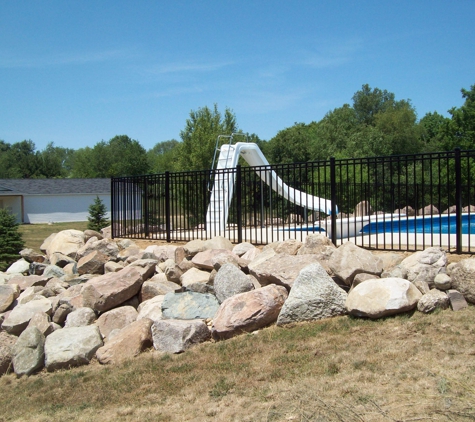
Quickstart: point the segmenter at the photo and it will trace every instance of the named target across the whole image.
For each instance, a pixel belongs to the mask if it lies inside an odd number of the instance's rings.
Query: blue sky
[[[447,109],[464,104],[459,90],[475,84],[475,0],[347,1],[246,1],[132,1],[113,0],[48,1],[0,0],[0,138],[10,144],[31,138],[39,151],[48,144],[77,149],[125,133],[149,149],[159,142],[179,137],[191,110],[216,104],[221,112],[227,107],[235,112],[239,128],[267,140],[296,122],[318,121],[329,111],[351,101],[352,96],[365,83],[394,93],[397,99],[410,99],[420,118],[432,110],[448,116]]]

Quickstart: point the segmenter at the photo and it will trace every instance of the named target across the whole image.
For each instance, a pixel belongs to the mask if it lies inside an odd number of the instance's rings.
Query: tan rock
[[[105,263],[109,262],[109,256],[99,251],[96,250],[91,252],[87,255],[79,259],[77,266],[77,271],[79,275],[86,274],[104,274],[104,269]]]
[[[138,312],[134,307],[130,306],[122,306],[113,309],[103,313],[95,322],[98,327],[103,338],[107,338],[112,331],[117,329],[121,329],[132,323],[137,320]]]
[[[221,305],[213,320],[212,334],[215,339],[225,339],[230,338],[243,332],[250,332],[268,325],[276,321],[280,311],[288,295],[287,290],[283,287],[272,284],[265,287],[236,295],[225,300]]]
[[[152,346],[152,336],[151,329],[152,321],[146,318],[138,320],[130,324],[124,328],[102,347],[97,350],[96,355],[99,362],[103,364],[115,364],[127,359],[133,358],[148,348]]]

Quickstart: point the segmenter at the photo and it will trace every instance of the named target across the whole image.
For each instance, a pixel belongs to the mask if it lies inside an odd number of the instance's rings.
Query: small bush
[[[4,271],[14,262],[19,259],[19,253],[24,247],[24,243],[21,234],[18,230],[19,225],[16,221],[16,219],[10,212],[5,209],[0,209],[0,271]]]
[[[93,203],[89,207],[88,225],[88,229],[92,230],[99,231],[103,228],[109,226],[109,220],[105,216],[107,212],[107,208],[100,198],[97,196]]]

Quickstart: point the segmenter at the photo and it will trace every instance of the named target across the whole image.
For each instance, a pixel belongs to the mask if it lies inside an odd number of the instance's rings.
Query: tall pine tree
[[[19,225],[13,215],[5,209],[0,209],[0,270],[3,271],[7,269],[11,264],[20,258],[19,253],[24,247],[24,243],[21,234],[18,230]]]

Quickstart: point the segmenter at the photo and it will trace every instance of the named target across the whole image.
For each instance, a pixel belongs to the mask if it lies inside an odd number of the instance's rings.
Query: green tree
[[[45,149],[38,153],[39,167],[39,176],[47,178],[64,178],[69,176],[71,172],[71,164],[74,153],[73,149],[57,147],[51,142],[47,144]]]
[[[0,270],[3,271],[7,269],[12,263],[19,259],[19,252],[24,248],[24,243],[21,234],[18,230],[19,225],[16,221],[16,218],[9,212],[5,209],[1,208],[0,211]]]
[[[359,123],[370,125],[374,123],[375,116],[393,106],[395,102],[395,95],[386,90],[382,90],[378,88],[370,89],[372,88],[366,83],[359,92],[358,90],[353,96],[353,108],[356,114],[356,117]]]
[[[171,140],[157,143],[154,147],[147,152],[150,168],[151,173],[162,173],[166,171],[175,171],[178,169],[178,165],[177,161],[178,157],[178,152],[180,144],[177,140],[173,139]]]
[[[79,178],[104,178],[139,175],[148,173],[150,168],[146,150],[141,146],[139,142],[130,138],[126,135],[118,135],[106,142],[102,141],[98,143],[92,148],[87,147],[75,152],[73,162],[72,176]]]
[[[109,220],[105,217],[107,212],[107,208],[100,198],[97,196],[93,203],[88,208],[89,212],[88,221],[88,229],[92,230],[99,231],[103,228],[109,226]]]
[[[462,149],[475,149],[475,85],[472,85],[470,90],[462,89],[462,96],[465,100],[464,104],[458,108],[452,108],[449,112],[451,115],[451,119],[446,128],[447,141],[446,144],[446,149],[450,150],[459,147]]]
[[[434,152],[444,150],[446,147],[447,140],[446,135],[446,129],[450,121],[450,119],[441,115],[436,112],[429,112],[420,120],[419,124],[421,132],[421,140],[424,152]]]
[[[9,145],[1,140],[0,147],[1,154],[0,159],[0,175],[4,178],[34,178],[39,176],[39,165],[38,156],[35,150],[35,144],[30,140],[26,140]]]
[[[212,110],[206,106],[195,111],[192,110],[184,128],[180,133],[182,141],[179,151],[178,158],[178,167],[179,171],[204,170],[211,168],[216,141],[219,135],[228,135],[238,131],[235,115],[230,109],[226,108],[223,115],[219,112],[216,103]]]

